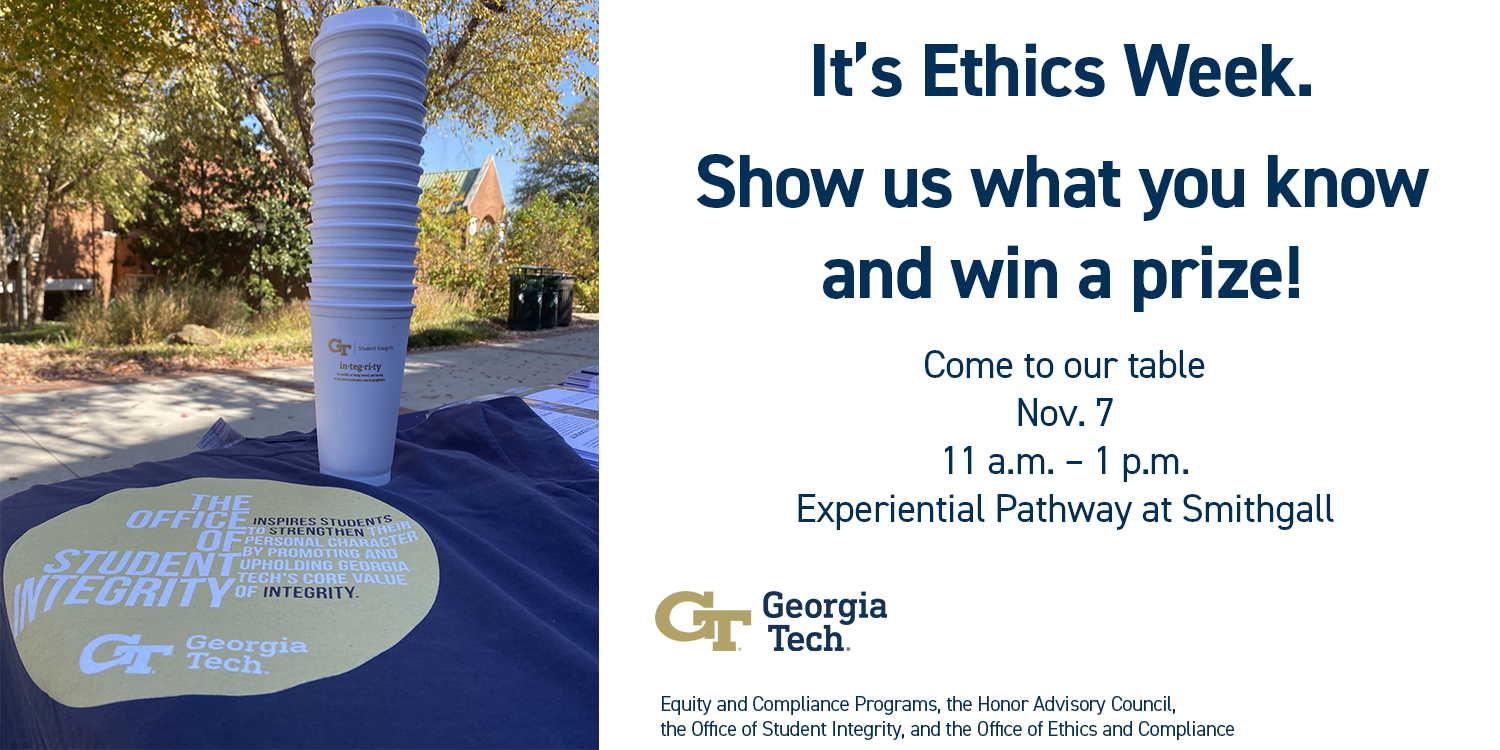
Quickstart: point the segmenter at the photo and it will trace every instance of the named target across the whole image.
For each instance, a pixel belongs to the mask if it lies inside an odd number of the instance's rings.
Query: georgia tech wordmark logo
[[[704,639],[714,639],[713,651],[737,651],[737,645],[731,638],[731,623],[738,622],[748,626],[751,621],[751,610],[728,610],[698,609],[693,612],[693,624],[703,625],[698,630],[687,632],[677,629],[669,620],[673,609],[683,603],[689,602],[705,608],[713,607],[713,591],[706,591],[700,594],[690,591],[682,591],[671,594],[660,603],[655,614],[656,625],[662,634],[675,641],[688,642]]]
[[[331,338],[328,343],[328,348],[330,352],[336,353],[342,356],[347,356],[347,352],[353,346],[349,344],[344,344],[340,338]]]
[[[170,645],[139,645],[142,635],[106,634],[98,637],[87,644],[82,651],[79,658],[79,668],[82,673],[90,675],[99,673],[117,665],[125,665],[125,672],[131,674],[152,674],[148,659],[154,654],[171,655],[174,647]],[[103,662],[95,660],[96,652],[107,643],[121,643],[113,648],[114,658]]]

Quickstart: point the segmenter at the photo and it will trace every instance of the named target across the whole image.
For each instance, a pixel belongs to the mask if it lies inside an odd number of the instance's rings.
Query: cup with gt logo
[[[374,305],[357,303],[312,301],[308,305],[311,315],[314,350],[315,405],[320,466],[322,473],[379,486],[390,482],[410,319],[415,305],[407,304]]]
[[[314,356],[315,398],[321,472],[378,486],[390,481],[413,290],[424,130],[427,60],[431,47],[417,18],[400,9],[370,5],[326,18],[309,50],[314,61],[313,114],[311,255],[314,280],[309,284]]]

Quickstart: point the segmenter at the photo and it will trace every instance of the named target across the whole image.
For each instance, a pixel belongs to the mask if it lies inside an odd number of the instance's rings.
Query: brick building
[[[427,172],[422,175],[419,182],[424,191],[434,187],[444,180],[451,180],[463,198],[449,210],[463,209],[470,215],[469,232],[471,236],[482,230],[504,231],[505,203],[493,156],[487,156],[481,167],[465,170],[454,170]]]
[[[68,298],[98,292],[106,303],[114,293],[132,283],[143,272],[128,249],[128,239],[119,236],[119,228],[112,214],[99,206],[55,210],[49,218],[44,240],[47,246],[47,262],[44,303],[44,318],[57,318]],[[0,290],[0,319],[4,319],[18,289],[20,249],[14,246],[14,235],[7,232],[3,281]]]

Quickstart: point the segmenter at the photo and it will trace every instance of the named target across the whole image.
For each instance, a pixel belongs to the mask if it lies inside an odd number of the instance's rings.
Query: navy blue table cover
[[[0,659],[0,743],[5,747],[263,748],[268,747],[592,747],[598,745],[598,474],[518,398],[504,399],[402,416],[391,484],[378,488],[319,474],[315,434],[292,433],[27,490],[0,502],[0,555],[31,527],[116,490],[159,485],[197,477],[241,477],[350,488],[382,500],[421,523],[435,546],[440,566],[440,586],[432,610],[403,641],[354,670],[269,694],[239,697],[198,695],[125,701],[91,708],[72,708],[53,701],[27,676],[7,627]]]

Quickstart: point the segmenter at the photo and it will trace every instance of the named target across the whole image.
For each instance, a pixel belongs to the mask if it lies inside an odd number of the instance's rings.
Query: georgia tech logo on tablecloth
[[[674,608],[683,603],[692,603],[701,607],[712,608],[714,599],[712,590],[700,594],[690,591],[682,591],[671,594],[660,603],[655,614],[656,625],[662,634],[675,641],[688,642],[703,639],[714,639],[713,651],[737,651],[737,645],[731,638],[732,623],[738,622],[748,626],[751,622],[751,610],[727,610],[699,609],[693,611],[693,623],[703,626],[696,631],[685,632],[675,627],[669,619]]]
[[[886,601],[879,597],[868,597],[866,591],[860,591],[858,597],[788,596],[779,590],[767,591],[762,600],[763,616],[768,620],[767,631],[774,639],[770,649],[775,652],[808,652],[821,653],[850,651],[843,632],[833,626],[849,627],[866,620],[883,620],[888,618]],[[751,610],[713,610],[714,596],[712,591],[702,592],[682,591],[668,595],[656,608],[655,619],[659,632],[673,640],[683,642],[713,639],[713,651],[741,651],[732,637],[732,623],[751,624]],[[692,631],[683,631],[671,623],[672,612],[683,603],[693,603],[704,609],[692,610],[692,622],[702,627]],[[801,620],[810,621],[805,627]]]
[[[104,634],[90,641],[83,649],[79,658],[79,668],[82,673],[90,675],[99,673],[118,665],[125,665],[125,674],[153,674],[148,661],[153,654],[172,655],[173,645],[139,645],[142,635]],[[110,643],[120,643],[113,650],[113,659],[101,662],[95,658],[97,651],[103,646]]]
[[[254,479],[202,477],[157,486],[117,490],[30,528],[5,553],[0,579],[9,634],[26,672],[46,694],[66,707],[85,708],[126,701],[184,695],[248,696],[271,693],[352,671],[401,642],[432,609],[440,579],[435,546],[417,521],[380,500],[352,490]]]

